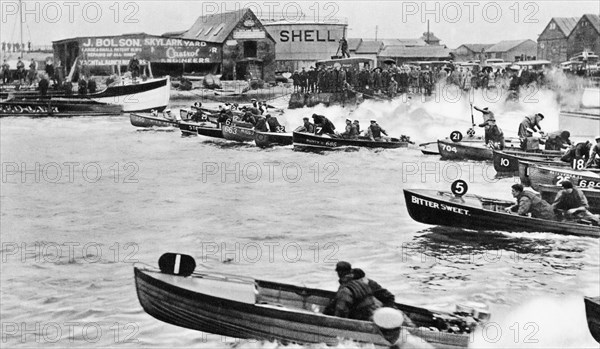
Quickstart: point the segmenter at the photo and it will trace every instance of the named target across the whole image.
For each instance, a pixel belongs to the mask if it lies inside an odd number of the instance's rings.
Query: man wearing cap
[[[268,132],[267,122],[266,118],[261,115],[258,115],[256,118],[255,130],[257,131],[264,132]]]
[[[270,115],[271,114],[266,114],[265,117],[266,117],[266,121],[269,127],[269,131],[272,132],[285,132],[285,128],[279,123],[277,118]]]
[[[388,136],[387,132],[382,128],[378,125],[376,120],[372,119],[371,121],[371,125],[368,127],[367,132],[367,136],[370,140],[375,141],[381,141],[386,139],[380,134],[387,136]]]
[[[587,163],[586,162],[586,167],[590,167],[590,166],[595,164],[595,166],[600,168],[600,159],[597,159],[597,156],[600,156],[600,135],[595,138],[596,143],[592,149],[590,157]]]
[[[327,315],[333,315],[339,317],[367,321],[371,320],[373,313],[378,307],[372,291],[366,283],[354,279],[351,266],[348,262],[341,261],[336,264],[336,270],[339,278],[340,286],[332,303],[326,309],[324,313]]]
[[[534,132],[538,132],[543,136],[543,132],[541,128],[540,123],[545,117],[540,113],[538,113],[533,115],[527,116],[523,119],[519,126],[518,131],[518,136],[521,141],[521,147],[524,151],[527,147],[527,138],[532,137]]]
[[[572,144],[570,140],[570,132],[565,130],[560,130],[548,134],[548,136],[545,142],[545,150],[561,150],[566,149]]]
[[[353,124],[355,125],[357,132],[357,133],[360,137],[361,132],[360,125],[358,120],[354,120]]]
[[[384,307],[376,310],[373,315],[373,321],[379,330],[384,339],[390,343],[390,349],[411,348],[427,349],[434,348],[432,345],[417,337],[411,334],[406,330],[402,328],[403,325],[410,327],[415,327],[408,323],[409,317],[405,317],[403,313],[397,309]]]
[[[352,122],[350,119],[346,119],[346,125],[345,130],[346,131],[341,134],[343,138],[351,139],[355,139],[358,137],[358,133],[356,127]]]
[[[480,109],[474,105],[474,109],[481,112],[484,120],[485,121],[477,126],[484,127],[484,140],[486,145],[490,145],[500,150],[504,149],[505,143],[503,132],[497,125],[495,118],[494,113],[487,108]]]
[[[548,220],[556,220],[552,206],[541,198],[538,194],[530,191],[525,191],[523,185],[519,184],[514,184],[512,187],[512,196],[517,200],[516,204],[505,209],[506,213],[516,213],[520,216],[527,216],[531,213],[531,217]]]
[[[588,211],[589,205],[584,193],[578,188],[573,186],[573,184],[567,180],[561,183],[563,189],[558,192],[552,205],[555,211],[563,213],[568,217],[573,217],[579,219],[589,219],[597,225],[600,225],[600,216],[595,215]]]

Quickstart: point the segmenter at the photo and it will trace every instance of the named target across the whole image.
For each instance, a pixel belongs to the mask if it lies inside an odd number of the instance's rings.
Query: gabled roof
[[[226,12],[199,17],[189,30],[188,30],[181,36],[182,38],[198,40],[209,42],[223,43],[239,22],[240,20],[246,16],[247,12],[250,12],[252,17],[255,21],[259,21],[250,9],[246,8],[241,10]],[[268,33],[265,34],[270,37]]]
[[[479,53],[482,49],[485,51],[486,51],[491,47],[495,45],[493,44],[461,44],[457,49],[463,46],[473,52]]]
[[[433,32],[428,32],[430,33],[424,32],[421,38],[420,39],[424,40],[426,43],[427,39],[427,38],[429,34],[429,41],[438,41],[439,43],[440,39],[439,38],[435,36]]]
[[[356,49],[356,53],[361,54],[366,54],[373,53],[377,54],[380,50],[383,45],[381,41],[369,41],[363,40],[360,44],[358,48]]]
[[[362,41],[362,39],[358,38],[349,38],[347,39],[348,45],[348,50],[351,51],[356,51]]]
[[[600,17],[599,15],[591,14],[585,14],[582,16],[582,20],[584,17],[588,19],[588,20],[592,25],[596,31],[597,32],[600,34]]]
[[[161,36],[165,37],[169,37],[178,38],[182,36],[188,30],[183,30],[179,31],[164,32]]]
[[[533,40],[527,39],[525,40],[511,40],[501,41],[498,43],[489,48],[488,48],[486,52],[506,52],[528,41],[535,43]]]
[[[573,29],[576,25],[579,19],[578,17],[555,17],[551,19],[553,20],[565,36],[566,37],[568,37]]]
[[[444,58],[449,57],[450,50],[442,46],[427,46],[417,47],[395,46],[386,46],[379,54],[380,57],[392,57],[415,58],[421,57],[440,58]]]

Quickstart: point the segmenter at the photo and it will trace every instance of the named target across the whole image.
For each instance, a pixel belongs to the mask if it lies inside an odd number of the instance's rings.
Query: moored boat
[[[278,145],[282,146],[289,145],[293,144],[293,137],[292,133],[263,132],[259,131],[255,131],[255,142],[257,146],[262,147],[268,147]]]
[[[391,344],[386,341],[377,327],[371,322],[324,315],[322,312],[334,296],[334,292],[254,279],[248,277],[215,273],[196,272],[186,277],[165,273],[153,268],[136,266],[134,270],[137,295],[141,305],[147,313],[159,320],[181,327],[231,337],[302,344],[323,343],[336,346],[342,340],[351,340],[363,344],[373,344],[378,348],[388,348]],[[410,319],[411,325],[402,326],[404,330],[437,348],[467,348],[469,341],[469,332],[472,332],[478,321],[463,315],[432,311],[404,304],[396,305]]]
[[[586,312],[586,316],[589,330],[595,340],[600,344],[600,297],[584,297],[584,300]]]
[[[544,164],[534,163],[526,161],[519,161],[519,176],[523,184],[531,186],[534,190],[538,190],[540,185],[545,184],[554,185],[558,185],[567,180],[572,182],[574,186],[578,186],[584,188],[593,188],[600,189],[600,174],[586,170],[574,170],[568,167],[557,167]]]
[[[589,211],[595,214],[600,214],[600,189],[584,188],[580,188],[580,189],[586,197],[589,205]],[[542,185],[537,185],[537,189],[536,189],[544,200],[552,204],[558,192],[563,189],[561,185],[540,184]]]
[[[330,150],[341,149],[350,147],[363,148],[380,148],[391,149],[408,147],[409,142],[394,138],[389,141],[372,141],[367,138],[349,139],[341,138],[334,138],[323,135],[317,135],[309,133],[299,132],[293,131],[293,141],[294,149],[301,150]]]
[[[74,100],[58,98],[53,99],[39,100],[27,100],[21,101],[13,100],[0,102],[0,117],[14,117],[18,116],[33,117],[62,117],[85,116],[116,115],[121,115],[121,107],[117,105],[102,103],[91,100],[82,99]]]
[[[559,160],[563,154],[559,151],[552,151],[542,150],[535,152],[529,152],[513,149],[506,149],[503,151],[493,150],[493,161],[494,169],[499,173],[509,173],[516,174],[519,170],[519,161],[524,161],[540,163],[555,164],[559,166],[565,166],[569,165]]]
[[[142,112],[154,110],[162,111],[166,108],[169,102],[171,85],[169,76],[161,78],[149,79],[144,81],[140,80],[125,82],[108,86],[104,90],[94,93],[82,95],[63,95],[57,96],[53,94],[49,96],[43,97],[38,94],[27,93],[19,94],[18,92],[7,96],[9,98],[6,102],[16,102],[22,104],[27,104],[36,101],[43,101],[46,103],[49,101],[65,101],[69,104],[73,104],[84,101],[94,101],[98,103],[120,106],[120,111],[125,112]]]
[[[567,234],[596,237],[600,237],[600,227],[574,222],[566,222],[550,221],[507,213],[504,210],[515,203],[509,201],[486,198],[468,194],[461,197],[456,196],[448,192],[432,190],[409,190],[405,189],[404,194],[408,212],[413,220],[427,224],[454,227],[479,231],[531,232],[547,232],[561,234]]]

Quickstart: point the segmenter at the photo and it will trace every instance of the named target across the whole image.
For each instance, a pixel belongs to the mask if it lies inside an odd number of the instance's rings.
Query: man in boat
[[[596,143],[592,149],[589,160],[586,164],[586,167],[591,167],[589,166],[595,165],[595,167],[600,167],[600,135],[595,138]]]
[[[355,125],[357,132],[357,133],[360,137],[361,132],[360,125],[358,120],[354,120],[353,124]]]
[[[336,268],[339,278],[340,286],[333,301],[325,310],[325,315],[333,315],[337,317],[367,321],[371,320],[373,313],[378,307],[376,300],[370,287],[365,283],[359,280],[355,280],[350,263],[342,261],[337,263]]]
[[[285,132],[285,128],[279,123],[277,118],[268,114],[266,114],[266,121],[269,127],[269,131],[272,132],[276,132],[280,133]]]
[[[376,120],[372,119],[371,121],[371,125],[368,127],[367,132],[367,138],[368,136],[371,141],[387,141],[387,139],[380,134],[384,134],[386,136],[388,136],[387,132],[382,128],[378,125]]]
[[[258,115],[256,119],[255,130],[257,131],[264,132],[268,132],[267,122],[266,118],[261,115]]]
[[[303,120],[303,125],[298,128],[296,132],[314,133],[314,124],[310,122],[308,117],[304,117]]]
[[[513,197],[517,199],[517,204],[506,208],[506,212],[511,213],[516,213],[521,216],[527,216],[531,213],[531,217],[553,221],[555,218],[554,210],[552,206],[541,198],[538,194],[530,191],[525,191],[523,185],[519,184],[515,184],[511,187]]]
[[[488,108],[480,109],[475,106],[474,108],[479,111],[483,113],[484,122],[478,125],[479,127],[483,127],[485,131],[484,138],[485,144],[493,146],[493,147],[501,150],[504,149],[505,145],[504,135],[503,132],[497,125],[494,114]]]
[[[570,132],[565,130],[560,130],[548,134],[547,138],[545,142],[545,150],[561,150],[566,149],[572,144],[570,140]]]
[[[233,115],[232,111],[226,108],[222,108],[224,109],[221,109],[219,116],[217,120],[219,127],[222,127],[222,125],[229,125],[228,120],[233,119]]]
[[[132,58],[130,60],[128,66],[128,71],[131,72],[132,78],[133,79],[135,80],[139,75],[140,71],[140,64],[136,54],[134,54]]]
[[[324,134],[335,135],[335,127],[331,121],[326,117],[322,115],[314,114],[312,116],[314,124],[315,124],[315,134],[320,135]]]
[[[588,219],[592,221],[597,225],[600,225],[600,216],[592,214],[589,210],[589,205],[585,194],[578,188],[574,187],[570,181],[566,180],[561,183],[563,189],[558,192],[552,205],[554,209],[568,218],[572,217],[578,219]]]
[[[574,146],[573,146],[562,156],[561,161],[571,163],[576,159],[583,159],[587,162],[589,162],[590,156],[590,152],[592,148],[592,145],[590,141],[585,141],[587,142],[582,142],[578,143]]]
[[[521,141],[521,147],[523,150],[527,150],[527,139],[533,136],[533,132],[538,132],[543,136],[543,132],[539,123],[544,119],[544,115],[540,113],[536,113],[536,114],[525,117],[520,124],[518,130],[518,136]]]
[[[341,133],[342,137],[349,139],[356,139],[358,136],[358,132],[355,125],[354,125],[350,119],[346,119],[346,123],[345,132]]]
[[[365,272],[361,269],[355,268],[351,270],[355,280],[359,280],[365,283],[370,287],[373,292],[374,297],[380,302],[382,306],[395,308],[395,296],[388,290],[384,288],[374,280],[367,278]]]

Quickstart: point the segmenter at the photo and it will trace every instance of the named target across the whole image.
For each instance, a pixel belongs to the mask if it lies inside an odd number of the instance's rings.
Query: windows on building
[[[245,41],[244,44],[244,57],[247,58],[256,58],[257,56],[257,42],[255,41]]]

